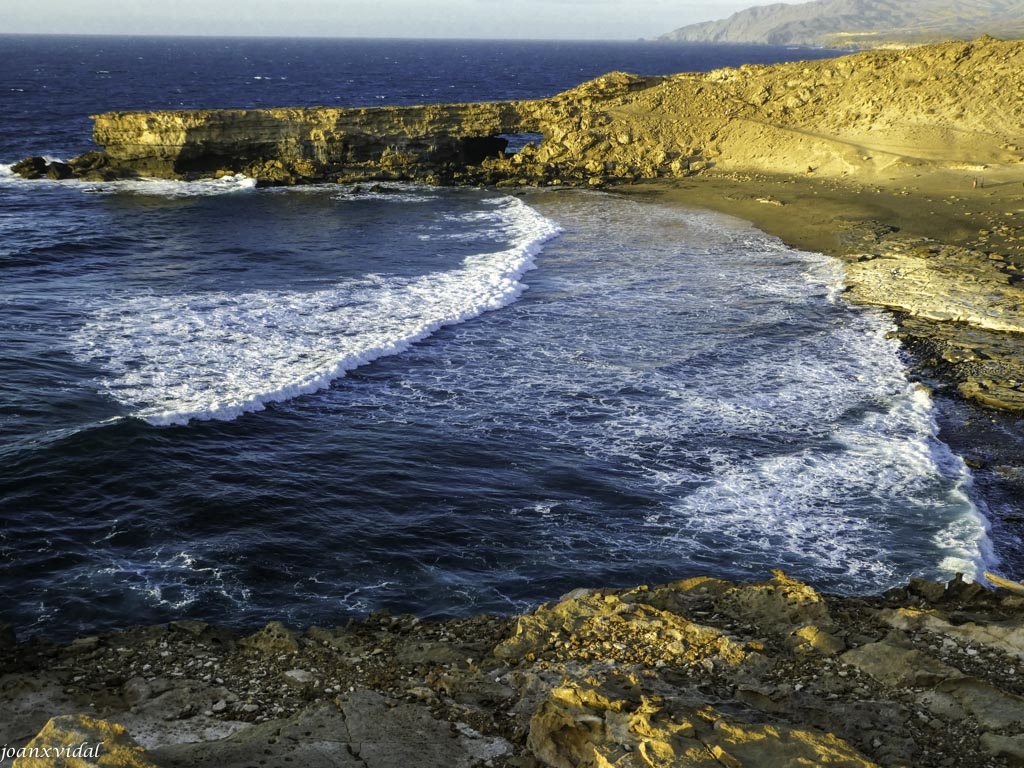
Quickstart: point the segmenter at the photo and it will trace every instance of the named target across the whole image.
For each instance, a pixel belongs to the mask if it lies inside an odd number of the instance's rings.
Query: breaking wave
[[[480,214],[485,225],[498,228],[512,241],[509,248],[466,256],[458,268],[414,277],[373,274],[347,279],[320,290],[215,291],[180,295],[116,295],[88,310],[88,320],[71,337],[75,357],[100,366],[109,374],[100,381],[102,391],[126,407],[130,414],[156,425],[183,424],[191,420],[231,420],[244,413],[263,409],[268,404],[319,391],[352,369],[386,355],[397,354],[446,325],[459,323],[514,301],[526,286],[519,279],[531,268],[544,242],[558,234],[557,226],[515,198],[505,198]]]

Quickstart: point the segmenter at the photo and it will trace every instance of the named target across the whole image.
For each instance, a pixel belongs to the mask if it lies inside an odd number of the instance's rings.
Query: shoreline
[[[1024,319],[1024,291],[1017,287],[1024,274],[1024,171],[1013,168],[988,168],[985,187],[972,185],[978,175],[943,168],[920,169],[909,177],[871,185],[828,177],[705,172],[683,180],[656,180],[612,187],[611,191],[667,204],[706,209],[743,219],[794,248],[822,253],[841,260],[847,277],[843,300],[886,309],[897,326],[896,334],[908,354],[909,375],[932,392],[941,439],[966,461],[972,472],[973,486],[988,508],[982,511],[1002,542],[1001,566],[1011,578],[1024,578],[1024,548],[1004,546],[1020,540],[1020,501],[1024,494],[1024,336],[1018,332],[983,327],[988,316],[999,317],[988,302],[1009,292],[1021,301],[1009,315],[1010,326]],[[941,307],[949,283],[929,280],[929,269],[964,285],[956,307]],[[900,280],[903,271],[924,275],[919,281]],[[866,270],[865,266],[885,265],[883,269]],[[966,322],[953,313],[958,312],[974,322]]]
[[[900,339],[916,354],[920,369],[951,380],[961,396],[984,406],[1013,413],[1024,413],[1024,359],[1020,343],[1024,338],[1024,189],[1024,169],[993,166],[980,173],[937,167],[901,173],[874,183],[831,177],[704,172],[688,179],[647,181],[613,188],[618,193],[645,195],[676,204],[709,209],[741,218],[798,249],[823,253],[840,259],[845,265],[847,287],[843,296],[852,303],[884,307],[896,316]]]

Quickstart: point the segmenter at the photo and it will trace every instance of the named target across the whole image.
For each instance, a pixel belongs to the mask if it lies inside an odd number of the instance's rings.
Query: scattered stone
[[[606,766],[619,765],[737,767],[755,765],[761,768],[780,768],[798,765],[831,765],[852,768],[869,768],[875,764],[833,734],[792,728],[784,724],[758,725],[728,718],[707,705],[695,710],[681,701],[621,699],[602,690],[577,685],[555,688],[531,719],[528,745],[532,753],[546,765],[556,768],[575,768],[582,765]],[[631,755],[639,755],[640,763],[630,761]]]
[[[316,676],[311,672],[307,670],[297,669],[286,670],[282,675],[286,684],[299,689],[306,689],[311,688],[316,680]]]

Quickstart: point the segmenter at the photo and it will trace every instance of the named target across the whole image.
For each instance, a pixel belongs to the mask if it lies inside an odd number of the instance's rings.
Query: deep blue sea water
[[[704,573],[731,578],[764,577],[776,566],[834,592],[875,592],[917,575],[943,578],[996,558],[965,463],[938,439],[931,398],[909,380],[886,316],[839,301],[841,270],[825,256],[798,252],[734,219],[595,192],[539,190],[523,194],[391,185],[381,194],[343,185],[261,190],[242,178],[203,182],[27,182],[11,176],[9,164],[33,153],[65,158],[90,149],[88,115],[107,110],[206,107],[399,104],[545,96],[614,69],[658,74],[812,55],[779,49],[636,44],[0,37],[0,563],[0,621],[55,637],[111,626],[189,617],[251,627],[278,617],[295,624],[332,623],[379,607],[429,616],[520,610],[576,587],[661,581]]]

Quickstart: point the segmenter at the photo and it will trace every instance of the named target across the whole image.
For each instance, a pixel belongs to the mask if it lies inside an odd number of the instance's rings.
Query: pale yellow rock
[[[754,768],[785,768],[831,766],[846,768],[870,768],[876,765],[856,751],[846,742],[832,734],[794,728],[781,724],[755,725],[733,722],[719,721],[712,733],[704,737],[711,749],[729,755],[733,765]]]
[[[238,645],[269,655],[284,653],[295,653],[299,647],[297,635],[278,621],[271,621],[259,631],[240,640]]]
[[[852,285],[849,298],[859,303],[878,305],[930,320],[961,323],[982,329],[1018,333],[1024,332],[1024,291],[1001,265],[980,256],[971,263],[960,258],[948,259],[939,256],[908,253],[852,263],[847,268]],[[982,305],[977,298],[980,292],[987,297]]]
[[[499,658],[513,661],[535,657],[545,651],[584,658],[601,658],[626,663],[652,664],[656,662],[690,665],[702,663],[737,665],[748,655],[745,648],[717,629],[702,626],[677,614],[646,604],[634,591],[621,596],[596,593],[543,605],[531,613],[518,618],[513,636],[496,647],[492,653]]]
[[[787,640],[787,645],[795,651],[806,653],[812,652],[827,656],[833,656],[846,650],[846,643],[840,638],[815,625],[809,625],[796,630]]]
[[[34,739],[30,742],[13,762],[13,768],[130,768],[157,768],[143,749],[138,745],[121,725],[85,715],[67,715],[52,718]]]
[[[697,711],[686,705],[647,698],[621,700],[580,684],[554,689],[531,718],[528,747],[539,760],[553,768],[605,767],[634,768],[732,767],[781,768],[830,765],[845,768],[870,768],[875,765],[841,739],[831,734],[779,724],[748,724],[727,719],[709,707]]]
[[[787,637],[795,631],[812,624],[822,628],[832,624],[825,600],[812,588],[775,570],[773,579],[764,583],[736,586],[723,593],[716,601],[716,607],[724,613],[756,624],[767,631]]]

